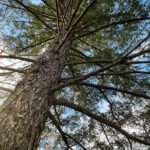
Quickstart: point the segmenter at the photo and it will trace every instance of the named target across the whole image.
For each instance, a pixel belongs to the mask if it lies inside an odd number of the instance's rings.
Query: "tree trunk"
[[[4,105],[3,108],[0,108],[0,150],[33,150],[37,149],[38,144],[40,135],[44,127],[44,124],[47,118],[47,113],[51,104],[52,98],[53,97],[52,92],[50,95],[50,89],[57,84],[64,66],[64,62],[65,60],[64,56],[68,46],[68,42],[64,42],[63,46],[58,50],[58,43],[56,42],[52,48],[48,48],[48,50],[38,59],[38,63],[32,65],[25,75],[24,79],[17,85],[15,90],[13,94],[9,98]]]

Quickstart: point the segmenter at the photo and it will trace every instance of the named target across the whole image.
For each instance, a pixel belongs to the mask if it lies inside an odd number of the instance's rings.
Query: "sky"
[[[31,0],[33,4],[38,4],[42,2],[41,0]]]

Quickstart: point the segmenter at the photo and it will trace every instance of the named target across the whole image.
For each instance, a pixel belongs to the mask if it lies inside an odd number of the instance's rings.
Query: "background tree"
[[[136,0],[127,1],[117,0],[100,0],[43,0],[34,2],[33,0],[12,0],[4,0],[0,2],[1,16],[1,31],[6,42],[7,49],[3,51],[9,55],[0,55],[1,58],[20,60],[28,63],[17,69],[10,66],[0,66],[2,76],[7,77],[16,78],[16,73],[21,74],[22,79],[18,83],[13,91],[8,88],[1,87],[0,90],[10,92],[8,98],[0,108],[0,149],[5,150],[32,150],[38,147],[49,147],[49,149],[100,149],[104,150],[108,149],[138,149],[139,145],[141,149],[148,149],[150,145],[150,120],[149,116],[150,108],[150,97],[149,93],[150,83],[150,75],[149,36],[150,18],[149,13],[150,5],[150,1]],[[45,143],[48,137],[54,142]],[[50,135],[55,135],[55,139]]]

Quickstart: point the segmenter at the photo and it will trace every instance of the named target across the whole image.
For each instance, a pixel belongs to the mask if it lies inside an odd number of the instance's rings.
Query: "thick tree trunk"
[[[65,51],[67,50],[68,44],[65,42],[62,47],[58,50],[56,42],[53,47],[54,48],[49,48],[39,59],[37,64],[33,64],[31,68],[27,73],[22,81],[17,86],[13,94],[11,95],[3,108],[0,108],[0,150],[33,150],[37,148],[38,143],[41,132],[44,128],[44,124],[47,118],[47,113],[49,109],[50,104],[52,100],[52,95],[48,93],[53,86],[57,85],[59,79],[63,68],[65,59],[64,58]]]

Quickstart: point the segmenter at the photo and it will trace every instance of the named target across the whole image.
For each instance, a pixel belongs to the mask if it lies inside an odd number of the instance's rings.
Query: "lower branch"
[[[134,136],[130,134],[115,123],[112,121],[111,121],[104,117],[93,113],[87,109],[81,106],[75,104],[71,102],[62,100],[61,101],[59,100],[58,102],[58,100],[54,102],[54,106],[55,105],[65,106],[75,110],[76,111],[80,112],[84,114],[93,119],[97,120],[97,121],[106,125],[113,128],[119,132],[123,135],[128,139],[130,139],[134,141],[135,142],[146,145],[150,145],[150,142],[141,139],[136,136]]]
[[[53,114],[50,112],[48,112],[48,115],[50,119],[58,130],[62,137],[67,147],[71,149],[71,146],[69,145],[67,137],[71,139],[84,150],[87,150],[81,143],[70,135],[64,132],[60,126],[60,125],[59,121],[57,121]]]
[[[13,92],[13,90],[9,88],[4,87],[0,87],[0,90],[8,92],[11,92],[9,93]]]
[[[0,58],[2,58],[15,59],[29,62],[35,62],[35,60],[29,58],[21,57],[13,55],[0,55]]]
[[[67,139],[65,134],[61,128],[58,122],[52,113],[51,113],[49,110],[48,115],[50,119],[58,130],[62,137],[62,138],[68,149],[72,149],[69,144],[68,141],[68,139]]]
[[[22,74],[23,73],[24,75],[25,71],[17,69],[6,67],[0,66],[0,70],[5,70],[13,72],[21,73]]]

